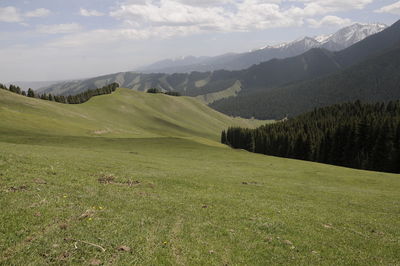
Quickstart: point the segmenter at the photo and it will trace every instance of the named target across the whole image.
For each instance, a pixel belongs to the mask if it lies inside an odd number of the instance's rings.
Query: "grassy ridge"
[[[400,180],[398,175],[361,171],[300,161],[276,158],[230,149],[217,145],[214,141],[220,132],[213,129],[231,122],[230,118],[217,114],[195,101],[159,95],[154,102],[147,99],[152,96],[119,89],[116,95],[97,97],[80,106],[56,105],[15,96],[5,101],[9,94],[0,95],[0,265],[86,264],[100,262],[110,265],[194,265],[246,264],[251,265],[282,264],[349,264],[370,265],[399,263],[398,247],[400,239],[399,199]],[[145,119],[139,112],[156,109],[154,125],[148,126],[151,113]],[[206,113],[198,119],[188,111],[202,110]],[[186,129],[185,130],[160,122],[165,119]],[[94,134],[95,130],[105,130],[108,126],[113,132]],[[191,115],[193,121],[183,120],[185,114]],[[127,251],[117,250],[121,245],[129,247]],[[14,119],[6,119],[7,115],[14,114]],[[104,112],[98,109],[104,103]],[[173,108],[186,111],[181,114]],[[210,117],[210,124],[203,120]]]
[[[234,124],[251,126],[260,125],[263,121],[253,121],[236,118],[230,118],[211,109],[191,98],[185,97],[173,97],[165,95],[151,95],[126,89],[119,89],[111,96],[99,96],[92,98],[89,102],[78,105],[66,105],[35,99],[31,99],[10,93],[6,91],[0,91],[0,131],[24,131],[30,134],[35,133],[45,134],[117,137],[163,137],[167,136],[196,137],[218,140],[217,129],[223,129],[226,125]]]

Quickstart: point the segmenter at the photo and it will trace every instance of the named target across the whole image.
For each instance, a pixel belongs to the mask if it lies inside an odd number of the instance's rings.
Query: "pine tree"
[[[34,98],[35,96],[35,95],[34,91],[30,88],[28,90],[27,96],[30,97]]]
[[[223,144],[227,144],[227,139],[225,130],[223,130],[221,134],[221,143]]]

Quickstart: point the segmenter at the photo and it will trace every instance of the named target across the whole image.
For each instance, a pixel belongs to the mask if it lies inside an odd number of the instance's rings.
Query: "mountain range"
[[[238,97],[225,98],[211,104],[213,108],[227,114],[245,117],[270,118],[281,118],[287,115],[294,116],[319,107],[351,101],[360,100],[367,102],[396,100],[400,98],[400,51],[400,20],[385,30],[369,37],[344,50],[330,54],[328,59],[319,60],[319,64],[325,66],[333,61],[339,66],[337,71],[333,71],[327,75],[316,75],[312,78],[306,78],[301,81],[294,82],[279,86],[265,86],[257,90],[255,86],[248,86],[252,89],[242,90]],[[316,51],[323,51],[319,49],[314,49],[302,55],[303,56]]]
[[[206,70],[212,65],[220,65],[214,68],[228,69],[243,68],[275,58],[287,58],[303,54],[309,50],[321,46],[334,50],[342,47],[346,47],[382,30],[386,28],[384,24],[377,23],[375,24],[356,24],[342,29],[334,34],[328,35],[322,35],[312,39],[308,37],[291,42],[275,46],[268,46],[248,53],[236,54],[227,54],[215,57],[186,57],[176,60],[168,59],[154,64],[147,69],[154,69],[153,73],[160,72],[171,72],[175,74],[171,77],[165,75],[148,73],[130,72],[118,73],[82,80],[69,81],[61,82],[44,87],[41,92],[51,92],[57,94],[65,95],[79,93],[85,90],[97,87],[101,87],[113,82],[118,82],[121,86],[143,91],[153,87],[158,87],[165,90],[177,90],[186,95],[193,96],[203,95],[210,92],[214,92],[224,90],[232,87],[236,82],[235,77],[228,81],[224,81],[223,84],[217,84],[218,88],[205,89],[203,85],[208,84],[213,80],[219,80],[219,75],[225,75],[227,72],[219,71],[203,71],[208,73],[192,73],[190,66],[198,65],[202,62],[200,69]],[[233,95],[230,88],[229,92],[220,93],[217,99]],[[207,98],[212,101],[215,97],[209,95]],[[190,75],[176,74],[180,72],[189,74]],[[169,67],[168,71],[164,70]]]
[[[310,110],[317,106],[323,106],[335,103],[357,99],[371,100],[375,99],[386,100],[390,98],[383,95],[398,96],[393,91],[399,89],[396,79],[398,67],[400,60],[396,57],[397,47],[400,43],[400,22],[396,22],[391,27],[372,35],[341,51],[330,51],[324,48],[313,48],[300,55],[283,59],[274,59],[254,65],[247,69],[234,71],[222,70],[215,71],[167,74],[145,74],[133,72],[118,73],[86,80],[61,83],[41,91],[45,93],[62,94],[74,94],[90,88],[103,86],[108,83],[117,82],[123,87],[144,91],[152,87],[156,87],[166,91],[177,91],[184,95],[196,97],[205,102],[215,109],[230,115],[268,119],[278,119],[284,117],[287,113],[291,116]],[[379,82],[386,84],[384,89],[377,89],[371,80],[378,72],[387,79]],[[363,91],[363,95],[358,99],[356,91]]]
[[[138,72],[149,73],[188,73],[194,71],[199,71],[204,72],[224,69],[225,70],[238,70],[245,69],[255,64],[267,61],[274,58],[282,59],[299,55],[313,48],[324,48],[331,51],[338,51],[346,48],[364,39],[369,36],[377,33],[387,28],[387,25],[378,23],[370,24],[363,24],[357,23],[341,29],[334,34],[315,36],[317,37],[304,37],[291,42],[278,44],[273,46],[268,46],[245,53],[230,53],[213,57],[197,57],[191,56],[174,59],[168,59],[156,62],[146,67],[137,70]]]

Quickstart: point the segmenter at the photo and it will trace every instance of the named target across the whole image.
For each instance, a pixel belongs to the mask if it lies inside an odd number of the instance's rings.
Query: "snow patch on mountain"
[[[348,47],[372,35],[380,32],[388,27],[387,25],[379,23],[365,24],[357,23],[350,26],[341,29],[333,34],[325,35],[321,35],[314,37],[304,37],[296,40],[292,42],[279,44],[274,46],[267,46],[259,49],[259,50],[274,48],[287,49],[294,46],[303,45],[308,49],[321,47],[326,48],[330,50],[340,50]]]

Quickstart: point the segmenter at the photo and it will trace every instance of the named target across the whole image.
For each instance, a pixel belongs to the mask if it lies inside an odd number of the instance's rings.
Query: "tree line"
[[[281,157],[305,160],[361,169],[400,173],[400,101],[394,101],[387,103],[366,104],[358,101],[352,103],[341,104],[317,109],[289,120],[265,125],[255,129],[232,127],[221,133],[221,142],[235,148],[244,149],[252,152]]]
[[[44,94],[39,94],[30,88],[26,92],[19,87],[11,84],[8,88],[4,85],[0,83],[0,89],[7,90],[14,93],[33,98],[35,98],[67,104],[80,104],[86,102],[91,98],[95,96],[109,94],[113,93],[120,85],[115,82],[108,85],[95,89],[90,89],[81,93],[74,95],[63,96],[61,95],[55,95],[43,93]]]
[[[146,91],[147,93],[151,93],[156,94],[161,93],[172,96],[181,96],[181,94],[179,92],[173,91],[162,92],[160,89],[156,88],[151,88]]]

